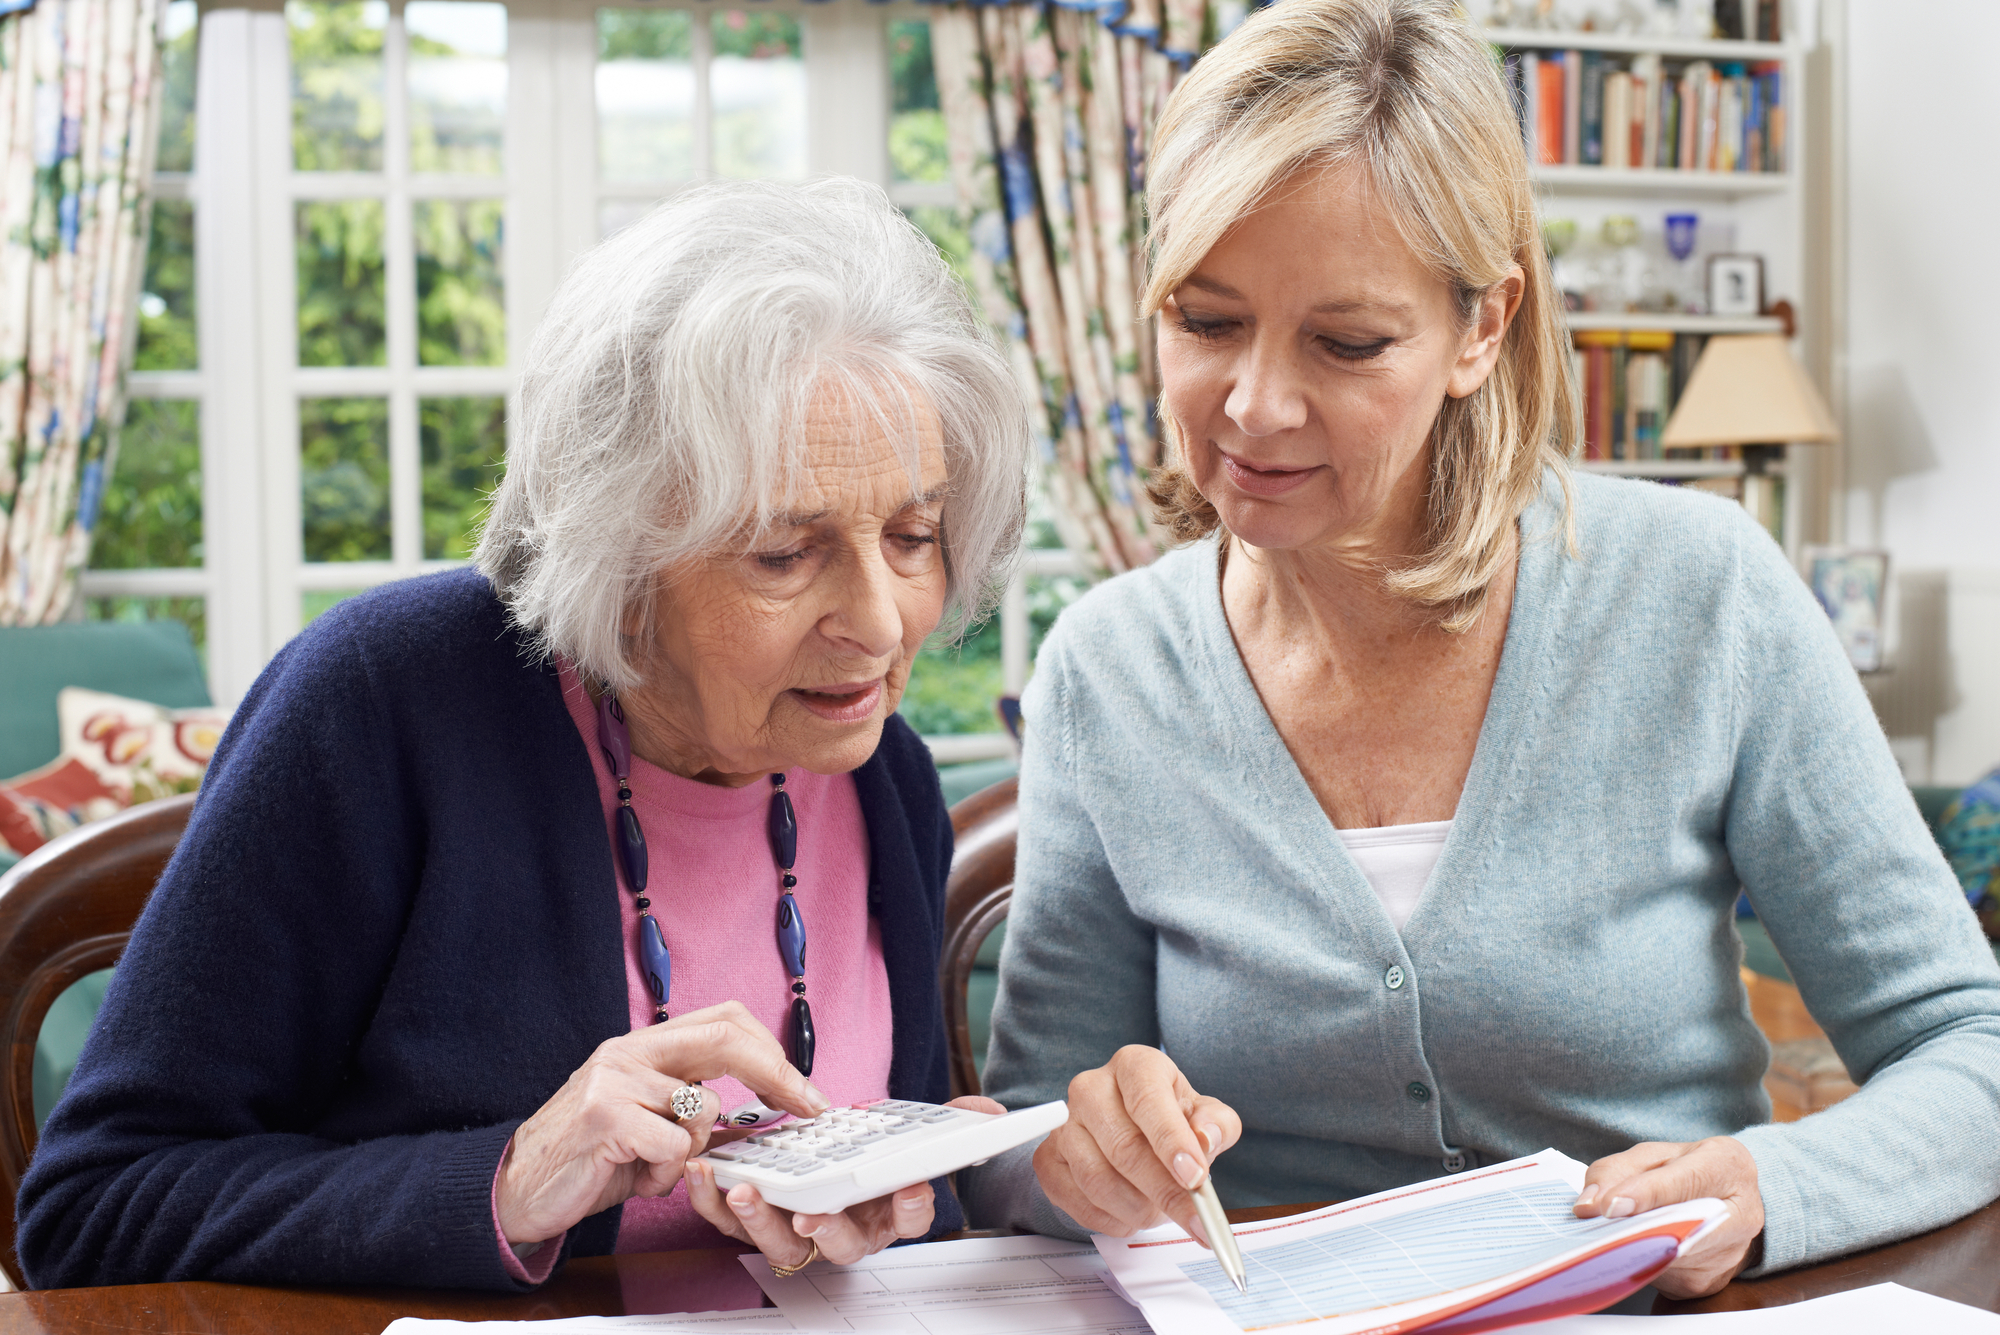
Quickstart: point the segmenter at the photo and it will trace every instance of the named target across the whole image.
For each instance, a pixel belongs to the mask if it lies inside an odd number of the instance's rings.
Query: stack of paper
[[[1728,1217],[1724,1203],[1706,1198],[1624,1219],[1578,1219],[1572,1211],[1585,1166],[1551,1149],[1540,1155],[1236,1230],[1250,1287],[1240,1295],[1207,1250],[1189,1238],[1097,1239],[1112,1275],[1160,1333],[1216,1335],[1298,1326],[1322,1335],[1379,1330],[1410,1331],[1475,1313],[1490,1320],[1496,1303],[1514,1321],[1600,1308],[1635,1290]]]

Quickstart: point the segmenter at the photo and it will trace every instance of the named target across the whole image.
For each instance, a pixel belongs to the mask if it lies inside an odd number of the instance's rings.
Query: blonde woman
[[[1617,1216],[1692,1197],[1723,1197],[1732,1220],[1656,1281],[1670,1295],[1709,1293],[1748,1266],[1779,1269],[1930,1228],[1986,1203],[2000,1186],[2000,973],[1920,818],[1824,617],[1774,544],[1737,507],[1686,491],[1569,473],[1575,406],[1521,143],[1489,51],[1447,4],[1426,0],[1289,0],[1258,14],[1198,65],[1164,111],[1149,184],[1155,255],[1144,307],[1158,314],[1162,407],[1177,457],[1156,488],[1163,516],[1191,543],[1077,603],[1048,637],[1028,697],[1018,876],[986,1083],[1005,1104],[1069,1097],[1069,1125],[972,1176],[973,1217],[1060,1233],[1194,1222],[1186,1191],[1211,1159],[1226,1204],[1342,1199],[1554,1147],[1592,1163],[1576,1213]],[[1744,886],[1863,1092],[1805,1123],[1767,1126],[1766,1046],[1747,1013],[1731,906]]]

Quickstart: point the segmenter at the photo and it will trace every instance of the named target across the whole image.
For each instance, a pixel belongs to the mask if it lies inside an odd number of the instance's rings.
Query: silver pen
[[[1247,1275],[1240,1250],[1216,1191],[1210,1174],[1189,1194],[1210,1247],[1223,1271],[1241,1294],[1247,1294]]]

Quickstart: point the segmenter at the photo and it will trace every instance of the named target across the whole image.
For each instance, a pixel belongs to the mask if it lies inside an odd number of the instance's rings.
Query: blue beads
[[[788,976],[795,978],[804,977],[805,971],[806,934],[796,900],[788,891],[780,897],[777,916],[777,942]]]
[[[645,838],[634,810],[628,804],[617,807],[618,848],[623,869],[629,884],[636,894],[646,889],[648,872],[648,856]]]
[[[622,780],[630,773],[631,759],[629,732],[622,709],[615,697],[607,692],[599,697],[597,704],[598,741],[613,775]]]
[[[773,795],[768,818],[768,829],[775,859],[780,869],[789,871],[795,863],[797,847],[797,824],[795,812],[788,794],[780,787]]]
[[[664,1007],[669,1003],[671,987],[671,959],[660,924],[649,912],[640,917],[639,930],[642,974],[657,1007]]]
[[[792,1002],[788,1051],[789,1059],[802,1076],[811,1077],[816,1039],[810,1007],[805,997],[797,995]]]

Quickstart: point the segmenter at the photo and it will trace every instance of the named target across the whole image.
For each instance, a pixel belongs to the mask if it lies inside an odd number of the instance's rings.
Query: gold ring
[[[773,1262],[769,1263],[771,1271],[775,1277],[787,1280],[809,1266],[820,1257],[819,1245],[815,1239],[809,1239],[811,1245],[807,1256],[798,1264],[791,1266],[780,1266]]]

